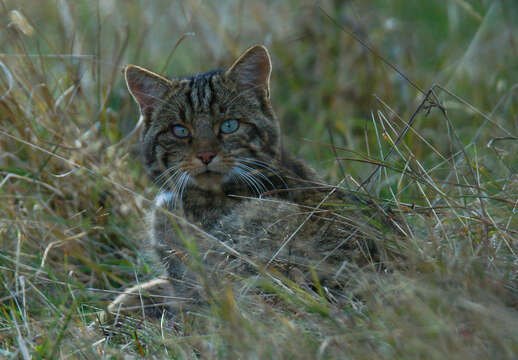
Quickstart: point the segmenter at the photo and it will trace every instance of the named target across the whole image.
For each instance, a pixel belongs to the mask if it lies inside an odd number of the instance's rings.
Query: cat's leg
[[[167,209],[155,208],[151,215],[150,231],[151,243],[154,254],[157,260],[157,266],[163,269],[169,277],[172,290],[181,302],[181,308],[187,309],[198,304],[202,301],[201,286],[199,279],[199,269],[192,264],[199,264],[194,258],[198,259],[203,256],[199,253],[193,254],[194,248],[202,253],[206,247],[205,241],[200,240],[199,234],[195,232],[190,224],[172,213],[167,211]],[[190,249],[189,243],[196,242],[196,244]]]
[[[143,314],[148,317],[160,317],[166,311],[169,316],[175,314],[178,310],[189,306],[190,302],[196,301],[196,296],[192,299],[192,294],[186,291],[185,283],[192,283],[192,279],[186,279],[186,268],[182,253],[184,247],[180,236],[183,227],[175,221],[176,217],[165,209],[154,208],[149,218],[150,224],[150,240],[154,254],[158,257],[154,267],[155,271],[165,270],[168,276],[158,277],[149,281],[135,285],[127,289],[108,305],[107,314]]]

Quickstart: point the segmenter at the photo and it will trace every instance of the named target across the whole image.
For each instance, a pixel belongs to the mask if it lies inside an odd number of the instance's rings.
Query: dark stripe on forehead
[[[190,86],[188,90],[185,93],[185,97],[186,103],[188,107],[187,111],[189,114],[190,116],[194,111],[194,106],[192,100],[191,91],[192,93],[192,87]]]
[[[205,76],[200,76],[192,79],[191,99],[193,106],[194,110],[199,113],[208,112],[209,108],[210,99],[212,94],[208,85],[209,78]]]
[[[214,83],[216,78],[215,76],[211,76],[208,82],[208,86],[210,90],[211,94],[211,95],[208,106],[209,106],[209,110],[210,112],[214,112],[213,110],[215,102],[216,102],[216,93],[214,89]]]
[[[206,78],[205,80],[204,78],[203,91],[203,98],[202,102],[203,106],[203,111],[207,113],[210,112],[210,106],[212,102],[213,93],[210,84],[210,78]]]
[[[190,99],[193,109],[194,112],[198,112],[199,110],[200,101],[199,100],[199,90],[198,85],[196,79],[193,79],[191,86]]]
[[[216,101],[213,80],[216,80],[223,70],[213,70],[208,72],[197,74],[190,76],[183,77],[181,81],[186,83],[188,89],[184,92],[186,101],[185,101],[192,111],[193,112],[210,112],[215,101]]]

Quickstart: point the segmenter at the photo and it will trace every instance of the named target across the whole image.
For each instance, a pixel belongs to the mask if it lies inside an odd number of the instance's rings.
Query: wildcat
[[[322,183],[314,170],[282,150],[280,126],[270,103],[270,88],[271,60],[266,47],[257,45],[247,49],[228,69],[211,71],[181,78],[170,79],[131,64],[123,69],[128,89],[139,106],[144,122],[141,138],[142,156],[147,173],[160,188],[150,215],[150,239],[159,264],[165,269],[166,276],[129,288],[109,305],[109,312],[145,308],[150,314],[160,314],[164,309],[173,313],[179,308],[199,303],[204,297],[199,275],[203,271],[203,279],[242,279],[272,270],[310,288],[312,268],[316,272],[322,285],[327,289],[340,287],[354,268],[375,262],[379,254],[372,240],[383,236],[381,229],[369,223],[376,211],[368,202]],[[346,209],[345,204],[354,204]]]

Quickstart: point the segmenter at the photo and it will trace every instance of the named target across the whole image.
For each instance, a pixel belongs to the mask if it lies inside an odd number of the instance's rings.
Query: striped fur
[[[217,70],[177,79],[166,79],[141,68],[130,66],[125,70],[128,86],[141,108],[141,112],[145,119],[141,140],[144,163],[151,178],[165,188],[172,187],[167,181],[167,176],[160,177],[168,168],[177,165],[194,175],[201,165],[195,155],[202,151],[216,151],[218,163],[214,165],[214,172],[221,175],[221,186],[231,181],[230,176],[224,176],[231,170],[236,157],[254,158],[272,164],[279,165],[281,160],[280,143],[280,129],[269,101],[267,83],[248,84],[249,79],[234,78],[232,71]],[[240,127],[236,133],[225,135],[217,131],[222,122],[229,119],[236,119],[240,121]],[[170,129],[175,125],[187,126],[193,136],[187,140],[176,138]],[[204,187],[203,182],[197,181],[194,177],[188,185]]]
[[[226,70],[217,70],[171,80],[135,66],[128,66],[125,71],[128,88],[139,105],[145,121],[141,139],[144,163],[148,173],[161,188],[151,218],[151,238],[154,250],[171,279],[171,287],[155,286],[155,295],[169,296],[173,293],[196,304],[200,299],[199,286],[193,273],[188,270],[189,255],[184,238],[194,240],[209,273],[240,272],[244,276],[252,270],[232,254],[227,253],[213,241],[215,237],[252,259],[258,264],[271,264],[290,272],[294,267],[301,268],[309,275],[309,265],[321,270],[321,275],[330,279],[334,269],[343,268],[344,259],[370,259],[369,248],[357,238],[377,235],[367,228],[357,231],[353,241],[347,237],[354,226],[327,212],[321,216],[307,217],[308,208],[319,203],[326,194],[327,189],[317,188],[318,178],[312,169],[283,152],[280,145],[280,130],[269,100],[269,84],[271,64],[267,50],[260,45],[249,49]],[[154,287],[144,283],[116,299],[110,310],[140,302],[142,298],[135,298],[140,289],[151,294]],[[239,126],[234,133],[223,133],[220,129],[221,124],[230,119],[239,120]],[[176,125],[187,128],[191,136],[180,137],[173,132]],[[352,200],[337,190],[330,199],[342,202]],[[191,226],[170,216],[171,212],[196,225],[201,231],[194,231]],[[209,153],[215,155],[209,163],[204,163],[199,155]],[[287,238],[291,239],[288,247],[283,242]],[[259,196],[268,200],[250,200]],[[307,223],[301,231],[300,223]]]

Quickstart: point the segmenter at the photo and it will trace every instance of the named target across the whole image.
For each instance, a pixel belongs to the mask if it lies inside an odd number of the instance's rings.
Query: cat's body
[[[149,175],[161,188],[150,217],[151,238],[154,251],[167,272],[168,278],[152,281],[129,289],[109,306],[111,312],[142,304],[142,293],[178,297],[194,303],[200,300],[199,265],[208,278],[218,279],[227,276],[244,278],[266,268],[272,268],[289,277],[311,279],[310,267],[314,268],[325,285],[334,286],[348,264],[360,264],[370,259],[369,247],[364,240],[376,236],[374,228],[368,226],[368,218],[359,208],[359,202],[341,191],[323,186],[312,168],[281,151],[280,130],[269,100],[270,57],[262,45],[249,48],[227,71],[214,71],[180,79],[170,80],[135,66],[127,67],[125,73],[128,86],[139,106],[145,122],[141,140],[145,165]],[[344,215],[331,211],[335,205],[356,202],[358,206]],[[181,301],[173,300],[168,306],[173,308]]]

